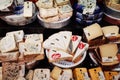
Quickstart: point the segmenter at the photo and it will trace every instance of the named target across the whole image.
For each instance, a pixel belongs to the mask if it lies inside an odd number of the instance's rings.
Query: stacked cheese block
[[[114,42],[119,43],[120,37],[119,31],[119,27],[115,25],[109,26],[105,26],[101,28],[102,27],[98,24],[97,23],[93,24],[84,28],[83,30],[84,32],[84,39],[89,43],[90,47],[93,47],[98,46],[105,43]]]
[[[25,74],[25,65],[26,67],[25,63],[30,63],[31,61],[35,61],[44,59],[44,52],[42,46],[43,39],[43,35],[41,34],[33,34],[25,35],[25,38],[24,36],[24,32],[21,30],[17,31],[15,31],[6,33],[6,36],[1,39],[0,44],[0,59],[2,63],[3,77],[3,79],[1,80],[18,80],[20,77],[20,80],[21,80],[21,79]]]
[[[39,15],[42,20],[46,22],[54,22],[67,18],[72,16],[72,8],[71,8],[69,0],[38,0],[36,3],[36,4],[39,9]]]
[[[77,24],[78,23],[85,26],[88,25],[95,23],[100,23],[100,22],[102,19],[103,13],[100,7],[96,4],[96,0],[88,0],[90,1],[84,0],[78,0],[78,3],[75,3],[73,6],[74,9],[76,13],[75,16]]]
[[[63,31],[56,33],[52,35],[47,39],[44,41],[43,46],[46,50],[49,61],[50,62],[54,62],[58,61],[65,60],[71,61],[76,63],[77,62],[81,60],[82,56],[83,56],[85,51],[87,50],[89,45],[88,44],[81,41],[81,36],[76,35],[72,35],[72,32],[70,31]]]
[[[92,48],[96,49],[97,54],[96,57],[97,57],[96,59],[103,65],[111,65],[118,64],[119,62],[117,57],[118,53],[117,55],[118,51],[118,47],[116,43],[119,43],[120,38],[119,34],[119,30],[118,26],[106,26],[101,28],[100,25],[99,25],[96,23],[91,25],[83,29],[84,31],[86,41],[89,43],[91,50]],[[95,29],[94,31],[92,30]]]

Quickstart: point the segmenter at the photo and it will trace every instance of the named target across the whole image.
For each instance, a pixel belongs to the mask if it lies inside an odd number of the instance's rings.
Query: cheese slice
[[[97,38],[104,35],[103,34],[103,33],[101,28],[99,24],[95,23],[96,24],[93,24],[89,26],[88,26],[85,28],[83,30],[87,39],[87,41],[89,41],[93,39]]]
[[[112,62],[117,60],[117,56],[118,48],[117,44],[105,44],[100,46],[99,47],[100,51],[100,55],[102,59],[102,62]]]
[[[74,57],[68,53],[65,52],[61,50],[50,49],[48,54],[49,62],[55,62],[56,61],[68,59]]]
[[[73,55],[75,51],[76,50],[78,45],[81,40],[82,37],[77,35],[72,35],[72,43],[71,41],[72,47],[72,51]]]
[[[25,42],[31,42],[29,43],[34,42],[32,43],[37,42],[41,42],[42,44],[43,40],[43,34],[27,34],[29,35],[25,35]]]
[[[87,43],[83,43],[82,40],[78,45],[78,47],[76,51],[72,60],[73,61],[75,61],[78,57],[83,55],[86,50],[88,49],[89,45]]]
[[[119,27],[117,26],[106,26],[102,28],[103,32],[105,36],[106,37],[117,36],[119,33]]]
[[[71,31],[62,31],[58,33],[62,36],[61,37],[64,42],[65,47],[64,47],[66,51],[68,49],[71,41],[72,33]]]
[[[19,49],[20,53],[24,53],[24,55],[32,55],[41,54],[41,49],[42,51],[41,47],[41,43],[37,42],[33,42],[35,43],[19,43]]]
[[[10,35],[14,35],[15,39],[16,42],[20,42],[23,41],[24,35],[24,34],[23,30],[17,30],[19,31],[14,31],[6,33],[6,36]]]
[[[32,17],[33,13],[32,7],[33,9],[32,4],[32,2],[30,1],[26,1],[25,3],[24,1],[24,5],[23,16],[26,17]]]
[[[50,80],[50,70],[48,69],[35,69],[34,72],[33,80]]]
[[[13,35],[8,35],[10,36],[3,37],[0,42],[0,49],[2,53],[5,52],[7,52],[11,51],[16,50],[16,43]]]

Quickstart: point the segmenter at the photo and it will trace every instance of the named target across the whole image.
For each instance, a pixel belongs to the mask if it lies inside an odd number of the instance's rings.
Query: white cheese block
[[[0,80],[2,80],[2,67],[0,67]]]
[[[50,70],[48,69],[35,69],[34,72],[33,80],[50,80]]]
[[[71,6],[67,4],[67,5],[60,6],[59,9],[59,13],[62,14],[72,12],[72,10]]]
[[[74,53],[77,48],[78,45],[81,40],[82,37],[77,35],[72,35],[72,40],[71,44],[72,48],[71,46],[72,50],[72,53]]]
[[[50,49],[48,53],[49,62],[53,62],[61,60],[70,59],[73,57],[73,56],[68,53],[61,50]]]
[[[24,34],[23,30],[18,30],[20,31],[14,31],[6,33],[6,36],[10,35],[14,35],[15,39],[16,42],[20,42],[23,41]]]
[[[16,50],[16,43],[13,35],[8,35],[10,36],[3,37],[0,42],[0,48],[1,52],[7,52],[11,51]]]
[[[53,0],[38,0],[36,3],[36,4],[39,9],[42,8],[52,8],[53,6]]]
[[[33,13],[32,15],[33,12],[32,7],[32,2],[30,1],[26,1],[25,3],[24,1],[24,5],[23,16],[26,17],[32,17]]]
[[[40,16],[41,18],[45,18],[52,17],[58,15],[58,8],[50,8],[48,9],[40,8],[40,12],[39,10]]]
[[[29,35],[25,35],[25,42],[34,42],[32,43],[37,42],[41,42],[42,44],[43,40],[43,34],[27,34]]]
[[[42,49],[41,48],[41,43],[39,42],[36,42],[32,43],[19,43],[19,49],[20,53],[23,53],[25,55],[33,55],[40,54]]]
[[[81,57],[88,48],[90,46],[86,43],[84,43],[81,41],[78,45],[78,47],[72,60],[73,61],[75,61],[81,54]]]
[[[117,26],[106,26],[102,28],[103,32],[105,37],[116,36],[119,34],[119,27]]]

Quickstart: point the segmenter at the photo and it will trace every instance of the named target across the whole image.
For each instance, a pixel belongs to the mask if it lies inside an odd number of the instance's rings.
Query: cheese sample
[[[80,42],[82,37],[77,35],[72,35],[72,40],[71,44],[72,48],[71,51],[72,49],[72,54],[74,54],[75,50],[76,50],[79,43]]]
[[[7,52],[12,51],[17,49],[15,40],[13,35],[8,35],[10,36],[3,37],[0,42],[0,49],[2,53],[5,52]]]
[[[39,14],[40,12],[40,17],[44,19],[45,18],[52,17],[58,15],[58,8],[50,8],[48,9],[40,8]]]
[[[89,45],[86,43],[80,42],[78,45],[78,47],[76,51],[72,60],[73,61],[74,61],[78,58],[83,55],[86,50],[88,49]]]
[[[117,26],[106,26],[102,28],[103,32],[105,36],[106,37],[117,36],[119,33],[119,27]]]
[[[26,1],[25,3],[24,1],[24,5],[23,16],[26,17],[32,17],[33,13],[32,8],[32,2],[30,1]]]
[[[70,59],[73,57],[73,56],[68,53],[65,52],[61,50],[50,49],[48,53],[49,62],[53,62],[61,60]]]
[[[74,76],[75,80],[90,80],[89,76],[88,75],[87,69],[85,68],[75,68],[73,71]]]
[[[0,67],[0,80],[4,80],[2,78],[2,67]]]
[[[73,80],[72,70],[70,69],[63,69],[61,74],[57,80]]]
[[[0,10],[1,10],[5,9],[13,4],[13,0],[3,0],[1,1],[0,2]]]
[[[19,43],[19,49],[20,53],[24,53],[24,55],[32,55],[41,54],[41,49],[42,51],[41,47],[42,49],[41,44],[40,42],[35,42],[33,43]]]
[[[57,15],[55,16],[43,19],[43,21],[48,22],[55,22],[59,20],[59,16]]]
[[[115,43],[111,44],[113,43],[109,44],[106,44],[99,46],[100,51],[100,55],[102,59],[102,62],[112,62],[117,60],[117,56],[118,48],[117,44],[113,44]]]
[[[48,69],[35,69],[34,72],[33,80],[50,80],[50,70]]]
[[[17,61],[19,56],[19,52],[18,51],[16,52],[11,52],[5,53],[1,53],[0,58],[1,61]]]
[[[64,5],[69,3],[69,0],[55,0],[57,5]]]
[[[53,6],[53,0],[38,0],[36,3],[36,4],[39,9],[42,8],[52,8]]]
[[[106,80],[103,72],[101,68],[99,67],[95,68],[89,69],[89,73],[91,78],[91,80]]]
[[[31,42],[29,43],[34,42],[32,43],[37,42],[41,42],[42,44],[43,40],[43,34],[27,34],[29,35],[25,35],[25,42]]]
[[[10,35],[14,35],[15,39],[16,42],[20,42],[23,41],[24,34],[23,30],[18,30],[20,31],[16,31],[8,32],[7,31],[6,36]]]
[[[95,23],[96,24],[93,24],[89,26],[88,26],[85,28],[83,30],[87,39],[87,41],[89,41],[93,39],[97,38],[104,35],[103,34],[103,33],[101,28],[99,24]]]
[[[51,73],[51,77],[55,80],[58,80],[62,71],[62,69],[58,67],[55,66],[52,71]]]

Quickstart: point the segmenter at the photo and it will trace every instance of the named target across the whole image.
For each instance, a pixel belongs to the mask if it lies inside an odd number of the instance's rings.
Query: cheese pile
[[[71,8],[69,0],[38,0],[36,3],[37,6],[39,10],[39,14],[42,19],[44,20],[42,21],[49,22],[53,22],[58,21],[62,19],[64,19],[70,17],[71,17],[73,12],[72,13],[72,8]]]
[[[84,53],[88,48],[89,45],[88,44],[81,41],[81,36],[77,35],[72,35],[72,32],[70,31],[61,31],[52,35],[47,39],[44,41],[43,46],[46,50],[48,56],[49,62],[53,62],[62,60],[66,60],[76,62],[80,61]]]
[[[1,52],[0,56],[0,60],[3,61],[14,61],[21,60],[21,59],[25,61],[25,62],[29,61],[28,59],[30,58],[30,62],[32,60],[40,60],[44,58],[44,54],[42,46],[43,38],[43,34],[32,34],[24,35],[24,34],[23,30],[18,30],[20,31],[14,31],[6,33],[6,36],[1,39],[0,44],[0,54]],[[39,59],[38,57],[39,55]]]

